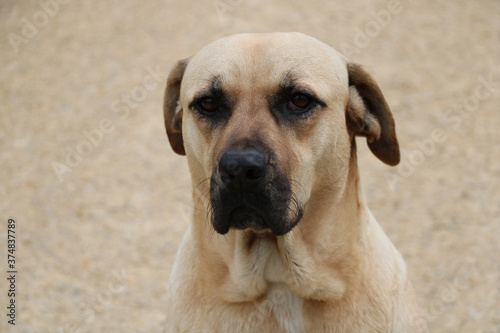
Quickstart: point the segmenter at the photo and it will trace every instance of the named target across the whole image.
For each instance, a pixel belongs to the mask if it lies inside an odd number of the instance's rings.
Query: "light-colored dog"
[[[392,114],[378,85],[364,69],[316,39],[297,33],[233,35],[211,43],[191,58],[179,61],[170,73],[165,92],[164,111],[167,134],[174,152],[187,156],[193,184],[194,218],[181,243],[168,286],[169,299],[166,332],[257,332],[261,333],[290,332],[424,332],[425,323],[418,311],[403,259],[382,230],[368,209],[360,186],[356,155],[355,136],[365,136],[373,154],[389,165],[399,164],[400,156]]]

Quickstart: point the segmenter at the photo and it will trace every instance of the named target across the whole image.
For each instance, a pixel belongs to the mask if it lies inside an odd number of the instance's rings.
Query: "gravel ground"
[[[0,78],[0,219],[0,332],[160,332],[165,323],[166,284],[177,246],[190,218],[190,181],[185,159],[172,153],[167,142],[162,120],[162,96],[166,74],[177,59],[188,57],[210,41],[239,32],[301,31],[332,45],[369,69],[381,86],[396,118],[403,159],[399,167],[390,168],[373,157],[360,140],[359,148],[361,174],[371,210],[405,258],[420,302],[433,332],[500,332],[500,144],[500,66],[500,2],[492,0],[472,1],[377,0],[373,1],[283,1],[239,0],[180,1],[140,1],[2,0],[0,7],[0,60],[3,68]],[[7,236],[9,217],[16,221],[16,326],[8,325]]]

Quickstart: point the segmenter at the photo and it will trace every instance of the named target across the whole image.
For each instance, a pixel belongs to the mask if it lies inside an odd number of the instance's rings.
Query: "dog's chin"
[[[264,233],[269,232],[276,236],[280,236],[284,235],[293,229],[299,222],[302,216],[302,210],[298,211],[295,217],[292,221],[279,221],[282,223],[276,223],[276,221],[269,221],[269,219],[257,210],[245,206],[241,206],[234,209],[228,214],[227,218],[213,220],[212,223],[215,231],[222,235],[226,234],[230,229],[241,230],[251,230],[258,233]]]
[[[250,208],[246,207],[238,207],[231,212],[229,216],[229,224],[234,228],[240,230],[250,229],[258,231],[269,229],[269,227],[261,214],[254,210]]]

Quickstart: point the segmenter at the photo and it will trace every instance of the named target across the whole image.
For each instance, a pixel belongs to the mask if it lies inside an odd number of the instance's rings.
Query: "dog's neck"
[[[248,230],[230,230],[224,237],[215,233],[207,219],[205,205],[199,200],[195,200],[194,219],[193,228],[199,228],[194,234],[200,236],[196,241],[199,251],[198,273],[201,281],[201,289],[205,297],[218,299],[229,302],[243,302],[255,300],[262,296],[272,284],[286,284],[293,293],[305,299],[326,301],[341,299],[350,290],[354,290],[360,282],[362,262],[361,251],[364,224],[370,219],[359,184],[359,177],[354,153],[345,184],[339,194],[339,189],[316,189],[325,192],[320,195],[312,195],[311,198],[321,198],[322,202],[309,201],[305,207],[304,215],[298,226],[284,236],[277,237],[269,233],[259,233]],[[327,193],[333,190],[337,193]]]

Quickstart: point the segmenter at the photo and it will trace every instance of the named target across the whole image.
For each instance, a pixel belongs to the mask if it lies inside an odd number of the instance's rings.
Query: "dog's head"
[[[400,158],[393,117],[382,93],[374,79],[360,66],[350,62],[332,48],[311,37],[296,33],[275,33],[262,35],[247,34],[230,36],[211,43],[191,58],[179,61],[170,73],[165,92],[164,111],[167,134],[174,152],[187,156],[194,185],[209,191],[211,224],[218,233],[225,234],[232,228],[240,229],[269,230],[276,235],[283,235],[292,229],[302,218],[307,203],[318,191],[335,196],[345,184],[354,153],[354,136],[365,136],[372,152],[385,163],[396,166]]]

